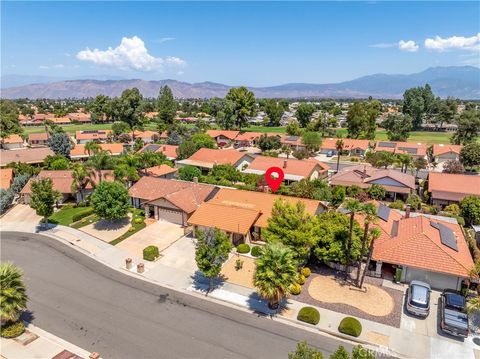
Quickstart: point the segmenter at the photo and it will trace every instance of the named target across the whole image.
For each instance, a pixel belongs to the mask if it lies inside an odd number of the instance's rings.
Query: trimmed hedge
[[[298,283],[294,283],[290,285],[290,293],[294,295],[299,295],[301,292],[301,285],[298,284]]]
[[[145,248],[144,247],[143,254],[143,259],[150,261],[153,261],[159,257],[159,250],[157,246],[154,246],[152,245]]]
[[[85,210],[75,214],[72,217],[72,222],[76,222],[94,213],[94,209],[92,208],[86,208]]]
[[[306,267],[304,267],[303,269],[302,267],[301,274],[306,278],[307,278],[311,275],[311,271],[310,268]]]
[[[297,316],[297,320],[308,323],[314,325],[318,324],[320,319],[320,314],[316,308],[310,307],[303,307],[299,312]]]
[[[250,246],[248,244],[244,243],[237,245],[237,252],[242,254],[249,253],[250,251]]]
[[[251,255],[255,257],[258,257],[261,253],[262,247],[260,246],[255,246],[253,247],[252,247],[251,251]]]
[[[338,331],[344,334],[345,334],[356,337],[360,336],[360,335],[362,331],[362,326],[360,322],[355,318],[351,317],[345,317],[340,323],[339,328],[338,326]]]
[[[144,219],[141,217],[137,217],[135,220],[135,224],[139,224],[143,223]]]
[[[20,320],[16,322],[8,322],[1,326],[0,332],[0,336],[4,338],[13,338],[17,337],[22,334],[25,330],[25,326],[23,321],[21,320]]]
[[[300,273],[298,273],[296,278],[296,282],[301,285],[305,284],[306,279],[304,275]]]

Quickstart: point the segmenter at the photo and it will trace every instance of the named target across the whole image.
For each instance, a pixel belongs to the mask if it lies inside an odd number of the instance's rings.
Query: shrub
[[[404,202],[400,200],[396,200],[396,201],[389,204],[389,207],[393,209],[402,210],[404,209]]]
[[[355,318],[351,317],[345,317],[340,323],[339,327],[338,328],[339,332],[356,337],[360,336],[362,329],[361,323]]]
[[[410,194],[407,199],[406,203],[410,205],[413,210],[419,210],[421,207],[421,203],[422,205],[421,199],[418,195],[414,194]]]
[[[297,283],[294,283],[290,285],[290,293],[294,295],[299,295],[301,292],[301,285]]]
[[[369,194],[372,199],[382,199],[384,198],[386,194],[386,190],[381,186],[377,184],[373,184],[370,188],[367,189],[367,193]]]
[[[453,215],[458,216],[460,215],[460,207],[456,204],[451,204],[447,206],[444,209],[445,212],[448,212]]]
[[[144,247],[143,254],[143,259],[150,261],[152,261],[156,260],[159,256],[159,250],[157,246],[154,246],[152,245],[145,248]]]
[[[300,273],[297,276],[296,281],[298,284],[303,285],[305,283],[306,279],[304,275]]]
[[[320,314],[317,309],[316,309],[312,307],[303,307],[299,312],[297,318],[297,320],[308,323],[314,325],[318,324],[320,319]]]
[[[88,204],[84,201],[80,201],[77,205],[77,207],[86,207],[87,205]]]
[[[258,257],[261,253],[262,247],[258,246],[253,246],[251,250],[251,255],[254,257]]]
[[[248,244],[244,243],[237,245],[237,252],[240,253],[249,253],[250,251],[250,246]]]
[[[76,222],[92,214],[93,214],[94,211],[93,208],[85,208],[87,209],[80,211],[82,212],[77,213],[72,216],[72,222]]]
[[[63,204],[62,207],[62,209],[68,209],[75,208],[75,205],[71,203],[66,203],[68,204]]]
[[[13,338],[17,337],[22,334],[25,330],[25,326],[22,320],[20,320],[16,322],[8,322],[2,325],[0,331],[0,336],[6,338]]]
[[[304,267],[303,269],[302,267],[301,273],[304,277],[308,278],[310,276],[311,272],[310,268],[306,267]]]
[[[137,217],[135,220],[135,224],[139,224],[143,223],[144,219],[141,217]]]
[[[131,227],[127,230],[130,232],[134,232],[135,230],[135,228],[133,227]]]

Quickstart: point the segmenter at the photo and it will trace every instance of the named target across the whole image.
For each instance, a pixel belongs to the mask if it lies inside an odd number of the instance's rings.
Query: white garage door
[[[413,280],[417,280],[425,282],[429,284],[432,288],[439,289],[448,289],[446,288],[454,289],[458,289],[460,285],[461,281],[457,277],[451,276],[444,274],[432,272],[424,271],[412,268],[406,268],[405,280],[408,284]]]
[[[172,223],[183,225],[183,212],[175,210],[165,208],[161,207],[158,207],[158,218],[161,219],[165,220]]]

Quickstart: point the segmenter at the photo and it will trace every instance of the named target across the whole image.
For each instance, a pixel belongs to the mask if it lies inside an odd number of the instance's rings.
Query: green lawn
[[[79,214],[83,213],[87,213],[91,211],[91,207],[77,207],[75,208],[63,208],[56,212],[51,216],[49,217],[49,221],[53,223],[68,226],[73,222],[73,216]]]
[[[98,130],[111,129],[111,123],[106,123],[108,124],[85,124],[71,125],[67,125],[61,126],[64,130],[66,132],[73,134],[77,131],[86,130]],[[38,133],[46,132],[44,126],[30,126],[28,127],[23,127],[23,130],[25,134]]]
[[[132,216],[131,224],[131,228],[126,232],[122,235],[116,239],[108,243],[112,244],[110,245],[115,245],[137,232],[146,227],[144,210],[137,209],[135,208],[131,208]],[[140,223],[136,223],[137,218],[139,218]]]

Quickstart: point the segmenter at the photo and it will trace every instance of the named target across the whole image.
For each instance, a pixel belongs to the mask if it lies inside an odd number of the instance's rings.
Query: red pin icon
[[[278,167],[271,167],[266,171],[265,175],[268,186],[270,187],[273,192],[276,192],[280,186],[284,178],[284,173],[282,169]]]

